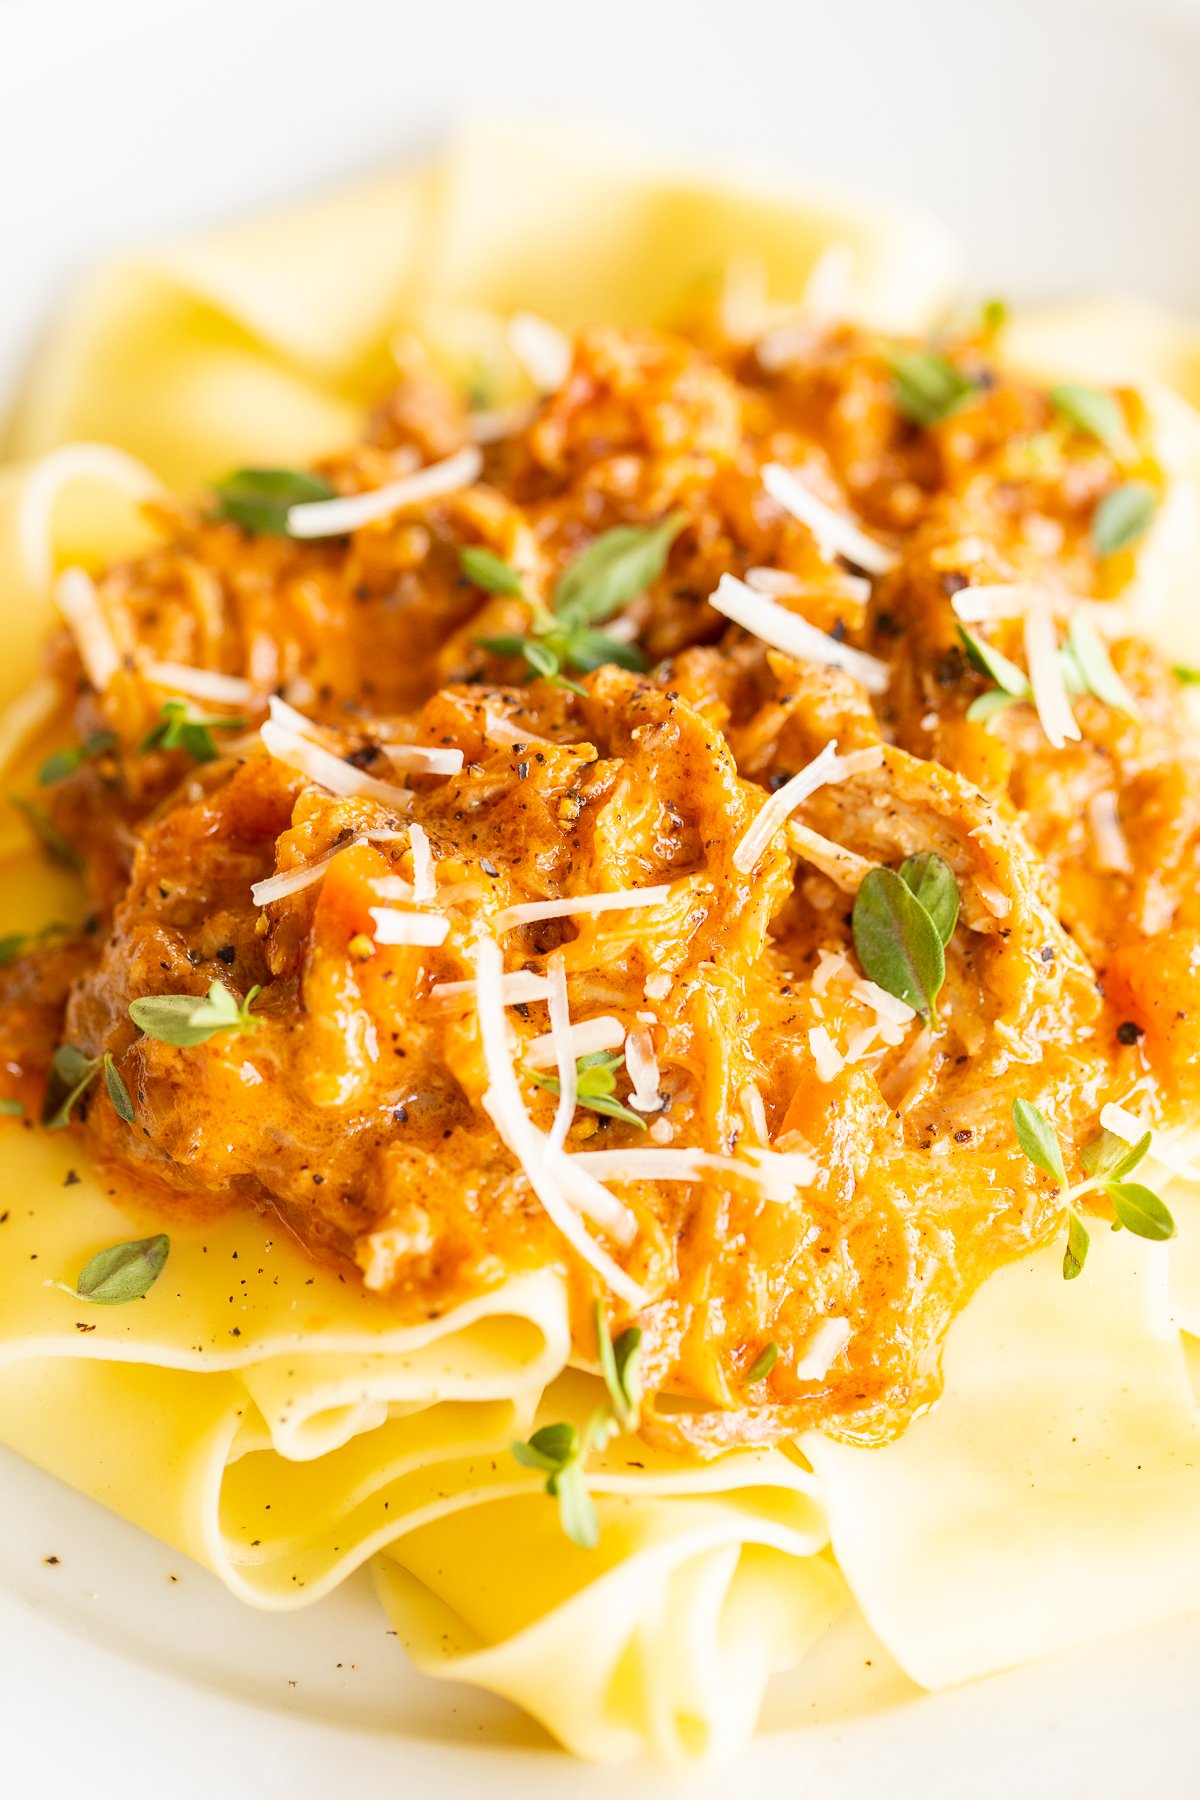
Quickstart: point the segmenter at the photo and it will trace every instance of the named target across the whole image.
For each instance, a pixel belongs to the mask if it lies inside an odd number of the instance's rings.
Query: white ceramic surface
[[[1117,286],[1200,309],[1200,240],[1191,173],[1200,163],[1200,5],[1181,0],[714,0],[609,0],[464,0],[430,7],[394,0],[0,0],[0,396],[7,392],[38,325],[77,269],[105,250],[164,231],[235,215],[381,165],[432,141],[450,116],[527,106],[628,119],[675,145],[730,164],[780,158],[802,175],[917,199],[940,209],[961,236],[978,287],[1027,297]],[[117,1799],[324,1800],[325,1795],[663,1796],[695,1789],[658,1774],[587,1770],[572,1764],[507,1705],[420,1678],[407,1668],[363,1580],[311,1611],[282,1619],[245,1610],[199,1569],[0,1452],[0,1792],[16,1800]],[[796,1675],[770,1695],[763,1732],[739,1768],[701,1792],[981,1800],[1015,1793],[1095,1800],[1137,1792],[1168,1800],[1198,1791],[1200,1620],[1168,1627],[944,1696],[914,1700],[898,1671],[850,1633],[828,1647],[820,1692]],[[871,1657],[881,1713],[848,1717],[830,1697],[837,1666]]]

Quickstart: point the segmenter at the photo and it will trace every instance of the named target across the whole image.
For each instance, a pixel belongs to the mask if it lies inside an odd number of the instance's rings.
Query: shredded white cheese
[[[428,746],[397,744],[384,742],[380,746],[390,762],[398,769],[437,775],[452,775],[461,772],[464,765],[464,755],[459,749]]]
[[[476,947],[475,977],[482,1048],[489,1085],[482,1102],[507,1150],[512,1154],[554,1225],[584,1260],[600,1274],[612,1291],[636,1309],[647,1301],[643,1291],[601,1246],[593,1240],[560,1186],[560,1171],[577,1159],[549,1156],[546,1141],[533,1125],[524,1105],[509,1051],[502,985],[503,959],[497,943],[483,938]],[[634,1216],[602,1188],[598,1189],[607,1202],[622,1214],[625,1233],[637,1231]]]
[[[90,576],[81,568],[69,567],[60,574],[55,585],[54,595],[57,607],[71,633],[91,685],[101,694],[121,667],[122,659],[111,629],[103,611],[95,585]]]
[[[832,739],[812,761],[769,797],[734,851],[732,860],[735,868],[743,874],[751,873],[772,839],[799,805],[822,786],[841,781],[852,775],[867,772],[883,764],[883,746],[871,746],[843,757],[837,755],[837,741]]]
[[[437,897],[437,887],[435,863],[427,834],[419,823],[413,822],[409,828],[409,838],[413,867],[413,902],[419,905],[433,902]]]
[[[550,1154],[562,1151],[572,1124],[577,1103],[577,1067],[570,1015],[565,960],[559,952],[550,957],[547,964],[551,1060],[557,1067],[559,1086],[559,1098],[548,1141]]]
[[[513,405],[507,407],[492,409],[483,409],[472,412],[467,418],[467,433],[475,444],[487,445],[501,441],[522,431],[531,423],[536,414],[535,408],[525,405]]]
[[[828,506],[792,471],[777,462],[764,465],[762,472],[763,485],[770,496],[787,512],[810,530],[821,555],[828,560],[841,555],[871,576],[881,576],[897,565],[897,555],[866,534],[854,520]]]
[[[508,719],[502,718],[487,710],[483,735],[489,743],[506,748],[519,743],[543,745],[553,741],[537,734],[529,729],[523,729],[515,725]]]
[[[569,374],[572,360],[572,346],[565,334],[547,320],[535,314],[522,311],[513,315],[508,324],[509,343],[518,362],[540,393],[546,395],[556,393],[564,384]]]
[[[756,591],[774,598],[796,596],[812,591],[812,584],[804,581],[800,576],[789,571],[768,566],[757,566],[747,569],[745,582]],[[848,600],[863,603],[870,599],[872,588],[870,580],[838,571],[836,592]],[[821,592],[829,591],[823,582]]]
[[[148,661],[141,666],[141,674],[154,686],[215,704],[236,707],[252,705],[256,691],[250,682],[242,678],[172,662]]]
[[[1072,711],[1058,654],[1058,647],[1051,610],[1040,595],[1032,601],[1025,614],[1024,637],[1028,671],[1035,706],[1044,732],[1052,747],[1060,750],[1068,740],[1080,740],[1081,731]]]
[[[817,964],[813,974],[811,984],[814,992],[819,995],[824,994],[830,982],[835,979],[843,979],[850,980],[854,978],[853,966],[842,952],[821,948],[818,952]]]
[[[579,1057],[602,1051],[619,1049],[625,1041],[625,1028],[615,1016],[601,1015],[595,1018],[571,1024],[567,1033],[572,1065]],[[556,1040],[553,1029],[532,1039],[525,1048],[524,1060],[530,1067],[543,1068],[552,1066],[557,1060]],[[561,958],[552,958],[552,962],[561,962]]]
[[[600,1177],[615,1180],[688,1182],[700,1180],[711,1173],[735,1176],[759,1187],[772,1199],[792,1199],[796,1188],[810,1185],[819,1173],[814,1158],[804,1153],[751,1149],[741,1158],[692,1148],[656,1149],[633,1148],[579,1153],[568,1159]]]
[[[502,975],[501,981],[501,997],[504,1006],[543,1002],[548,998],[549,986],[547,977],[532,971],[518,971]],[[474,979],[435,983],[430,990],[430,997],[439,1000],[463,998],[477,999],[477,986]]]
[[[411,791],[373,778],[306,736],[302,736],[273,718],[264,723],[260,731],[262,743],[272,757],[339,797],[365,797],[375,799],[394,809],[406,809],[412,802]]]
[[[844,1069],[844,1060],[824,1024],[809,1028],[808,1040],[814,1059],[815,1069],[819,1080],[825,1083],[832,1082]]]
[[[605,893],[515,904],[503,909],[495,916],[494,927],[500,932],[544,920],[663,905],[670,896],[670,885],[664,884],[643,889],[614,890]]]
[[[629,1104],[640,1113],[648,1114],[660,1111],[663,1103],[659,1088],[661,1078],[659,1065],[654,1051],[651,1030],[647,1025],[641,1024],[630,1032],[626,1040],[625,1057],[626,1068],[634,1085]]]
[[[449,920],[443,915],[400,910],[392,907],[369,908],[374,923],[373,938],[381,945],[405,945],[435,947],[443,943],[449,929]]]
[[[391,517],[399,511],[452,493],[474,484],[483,469],[482,453],[474,444],[380,488],[324,501],[307,502],[292,506],[287,513],[287,533],[297,539],[315,539],[346,534],[368,524]]]
[[[820,1321],[811,1336],[802,1355],[793,1366],[792,1373],[798,1381],[817,1381],[825,1378],[834,1362],[844,1349],[852,1334],[850,1323],[843,1318],[829,1317]]]
[[[251,889],[251,897],[254,905],[260,907],[290,896],[319,882],[335,858],[344,850],[366,841],[362,835],[356,835],[319,858],[274,875],[254,884]]]
[[[794,820],[788,820],[786,827],[789,844],[803,858],[817,868],[845,892],[855,894],[866,875],[875,864]]]
[[[708,598],[709,605],[731,621],[769,645],[799,660],[839,668],[859,681],[870,694],[882,694],[889,684],[890,672],[887,663],[840,642],[728,573],[722,576],[716,590]]]
[[[764,1146],[769,1143],[769,1130],[765,1106],[762,1095],[757,1085],[751,1082],[744,1085],[739,1096],[744,1115],[749,1125]]]
[[[1103,790],[1092,795],[1087,802],[1086,811],[1093,842],[1097,867],[1103,871],[1129,873],[1133,866],[1128,844],[1120,819],[1118,797],[1113,790]]]
[[[643,989],[644,997],[649,1000],[664,1001],[670,996],[674,984],[672,975],[664,971],[653,974],[646,979]]]

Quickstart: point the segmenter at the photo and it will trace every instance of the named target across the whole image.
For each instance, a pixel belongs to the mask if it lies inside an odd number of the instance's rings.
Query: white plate
[[[398,158],[432,140],[449,116],[519,106],[629,118],[673,143],[731,163],[774,155],[807,176],[917,199],[939,208],[963,239],[977,286],[1019,296],[1124,287],[1200,309],[1200,241],[1191,178],[1200,161],[1200,0],[825,0],[739,0],[735,8],[684,0],[469,0],[423,7],[372,0],[0,0],[0,397],[7,391],[39,322],[79,266],[116,245],[255,208]],[[11,1457],[0,1454],[0,1790],[13,1796],[262,1800],[413,1794],[664,1796],[675,1781],[575,1767],[508,1706],[412,1673],[362,1580],[308,1612],[281,1618],[245,1610],[200,1570]],[[1193,1620],[948,1694],[848,1718],[801,1673],[772,1690],[762,1734],[736,1772],[705,1793],[767,1792],[985,1800],[1025,1789],[1059,1797],[1195,1793],[1200,1622]],[[903,1677],[850,1634],[832,1645],[826,1663],[871,1657],[880,1698],[905,1696]]]

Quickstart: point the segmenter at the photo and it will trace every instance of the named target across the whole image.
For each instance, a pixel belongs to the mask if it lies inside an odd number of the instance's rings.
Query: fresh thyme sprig
[[[1077,1204],[1086,1193],[1101,1192],[1111,1201],[1115,1215],[1114,1231],[1123,1227],[1135,1235],[1158,1242],[1175,1236],[1175,1222],[1163,1201],[1146,1186],[1127,1180],[1149,1152],[1152,1139],[1149,1131],[1131,1146],[1111,1132],[1103,1131],[1080,1150],[1079,1161],[1085,1173],[1084,1181],[1069,1185],[1061,1147],[1052,1123],[1038,1107],[1019,1099],[1013,1102],[1012,1119],[1019,1146],[1024,1156],[1062,1188],[1068,1212],[1068,1238],[1063,1264],[1063,1279],[1075,1279],[1083,1269],[1091,1239]]]
[[[114,1108],[121,1119],[130,1124],[135,1123],[135,1114],[129,1091],[116,1066],[111,1051],[90,1059],[74,1045],[64,1044],[56,1050],[51,1062],[50,1076],[43,1108],[42,1121],[47,1128],[53,1130],[66,1128],[76,1105],[98,1074],[103,1070],[106,1090]]]
[[[192,1047],[205,1042],[215,1034],[228,1031],[247,1036],[261,1025],[262,1019],[251,1012],[252,1003],[261,991],[259,986],[253,986],[240,1004],[223,983],[214,980],[205,997],[183,994],[149,996],[133,1000],[128,1009],[130,1018],[146,1036],[175,1047]]]

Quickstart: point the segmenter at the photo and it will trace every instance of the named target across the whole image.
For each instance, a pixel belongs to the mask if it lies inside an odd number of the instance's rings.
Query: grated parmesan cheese
[[[542,396],[554,394],[563,386],[570,372],[573,354],[570,339],[547,320],[533,313],[522,311],[513,315],[508,324],[509,343],[519,364]]]
[[[827,1317],[818,1324],[807,1343],[803,1354],[793,1365],[792,1374],[798,1381],[819,1381],[826,1377],[833,1363],[845,1348],[852,1335],[850,1323],[845,1318]]]
[[[448,932],[450,921],[443,915],[400,910],[392,907],[373,907],[368,909],[374,922],[373,938],[380,945],[406,945],[422,947],[435,947],[442,944]]]
[[[512,1154],[553,1224],[587,1263],[600,1274],[612,1291],[636,1309],[646,1304],[646,1294],[591,1236],[560,1186],[561,1171],[579,1160],[563,1156],[549,1157],[546,1141],[530,1120],[523,1101],[510,1055],[502,989],[503,965],[499,945],[485,937],[476,946],[475,977],[479,1022],[488,1087],[482,1103],[504,1144]],[[620,1220],[625,1235],[636,1233],[636,1218],[597,1183],[593,1184]]]
[[[790,656],[824,666],[837,667],[858,680],[870,694],[884,693],[890,681],[890,672],[887,663],[838,641],[821,631],[798,614],[789,611],[726,572],[707,601],[710,606],[755,637]]]
[[[298,772],[317,785],[342,798],[357,797],[373,798],[394,809],[406,809],[412,802],[412,791],[374,779],[314,741],[271,718],[261,726],[260,736],[264,746],[272,757]]]
[[[501,998],[504,1006],[543,1002],[548,998],[549,986],[547,977],[532,971],[517,971],[501,976]],[[472,979],[435,983],[430,991],[430,997],[439,1000],[463,998],[477,999],[477,983]]]
[[[153,473],[133,457],[107,444],[81,442],[58,447],[41,458],[29,471],[21,485],[16,530],[21,557],[32,586],[40,592],[49,591],[54,575],[53,519],[55,506],[64,489],[78,479],[100,480],[126,492],[133,500],[144,501],[164,492]]]
[[[287,532],[296,539],[312,539],[340,536],[389,517],[402,510],[453,493],[474,484],[482,471],[483,461],[479,447],[472,445],[380,488],[324,501],[304,502],[288,509]]]
[[[769,463],[762,468],[763,485],[773,500],[811,532],[820,554],[830,562],[839,554],[871,576],[880,576],[894,568],[899,560],[896,554],[865,533],[850,517],[835,510],[822,500],[792,471],[778,463]]]
[[[572,1064],[581,1056],[619,1048],[625,1041],[625,1028],[614,1015],[601,1015],[595,1018],[570,1025],[568,1033]],[[553,1030],[533,1038],[525,1048],[524,1060],[530,1067],[543,1068],[552,1066],[556,1060],[555,1036]]]
[[[694,1148],[663,1149],[633,1148],[577,1153],[568,1160],[608,1179],[683,1182],[702,1180],[709,1173],[734,1175],[757,1186],[770,1198],[792,1200],[796,1189],[812,1184],[819,1172],[814,1158],[806,1153],[751,1149],[741,1158]]]
[[[409,839],[413,865],[413,884],[412,899],[417,904],[425,904],[435,901],[437,897],[437,887],[435,863],[427,834],[419,823],[413,822],[409,828]]]
[[[651,1031],[647,1025],[641,1024],[630,1033],[626,1041],[625,1056],[626,1069],[633,1083],[633,1090],[630,1100],[631,1107],[640,1113],[646,1114],[659,1112],[664,1104],[659,1090],[660,1070],[653,1046]]]
[[[1095,851],[1096,864],[1100,870],[1122,873],[1130,873],[1133,866],[1127,841],[1121,824],[1117,794],[1111,790],[1103,790],[1092,795],[1087,802],[1086,813]]]
[[[814,1058],[815,1068],[818,1079],[825,1083],[832,1082],[844,1069],[844,1059],[836,1047],[825,1025],[811,1027],[808,1033],[808,1042]]]
[[[50,677],[38,676],[0,714],[0,774],[6,773],[22,752],[40,733],[60,709],[60,694],[57,684]]]
[[[768,566],[755,566],[746,570],[745,583],[756,591],[773,598],[797,596],[812,590],[812,584],[804,581],[800,576],[789,571]],[[864,603],[870,599],[872,588],[870,580],[838,571],[836,592],[852,602]],[[821,592],[828,592],[826,585],[822,583]]]
[[[333,861],[343,850],[367,841],[363,835],[356,835],[345,843],[339,844],[320,858],[278,873],[251,886],[251,897],[254,905],[260,907],[290,896],[320,881]]]
[[[672,976],[666,972],[658,972],[648,977],[644,984],[643,993],[646,1000],[664,1001],[670,996],[674,984]]]
[[[1081,731],[1072,711],[1063,675],[1051,611],[1043,596],[1037,596],[1025,612],[1024,635],[1027,664],[1033,699],[1043,730],[1052,747],[1060,750],[1068,740],[1076,741],[1081,738]]]
[[[70,567],[61,572],[55,585],[54,596],[59,611],[72,635],[89,681],[98,693],[102,693],[121,666],[122,658],[100,602],[96,588],[90,576],[82,568]]]
[[[794,820],[788,820],[786,827],[789,844],[803,858],[817,868],[845,892],[854,894],[869,871],[877,865]]]
[[[669,898],[670,886],[665,884],[642,889],[615,890],[605,893],[515,904],[501,910],[496,916],[494,924],[496,930],[502,932],[523,925],[553,919],[662,905]]]
[[[142,676],[154,686],[216,704],[238,707],[254,704],[255,690],[250,682],[242,678],[171,662],[150,661],[141,665]]]
[[[882,746],[875,745],[840,758],[837,753],[837,741],[832,739],[813,760],[768,798],[733,853],[733,865],[741,874],[750,874],[770,842],[796,808],[821,787],[880,766],[883,760]]]

